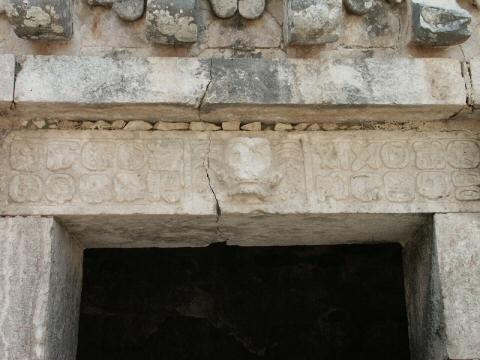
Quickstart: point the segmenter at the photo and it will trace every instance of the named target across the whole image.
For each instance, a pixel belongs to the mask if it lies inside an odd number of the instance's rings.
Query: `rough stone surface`
[[[158,121],[154,126],[154,129],[157,130],[166,131],[185,130],[189,130],[191,124],[187,123],[174,123]]]
[[[212,80],[202,105],[202,117],[211,120],[216,119],[250,121],[267,119],[272,122],[291,122],[293,118],[296,122],[317,121],[327,118],[336,120],[409,119],[430,119],[449,118],[465,107],[466,101],[465,83],[461,73],[460,63],[454,60],[436,59],[332,59],[327,57],[319,61],[291,60],[235,59],[213,59],[212,70]]]
[[[145,0],[88,0],[89,5],[111,6],[115,12],[122,20],[129,21],[135,21],[141,18],[144,13],[145,9]]]
[[[235,14],[238,10],[238,0],[209,0],[212,10],[215,14],[217,16],[223,19],[229,18],[235,15]]]
[[[428,133],[367,131],[317,132],[176,132],[84,131],[80,133],[64,131],[14,131],[2,141],[0,171],[0,213],[4,215],[28,215],[95,214],[106,213],[179,214],[278,213],[290,214],[295,213],[315,214],[352,212],[382,213],[480,212],[480,151],[478,134],[458,132],[432,132]]]
[[[342,0],[292,0],[286,2],[286,18],[284,24],[284,35],[287,44],[296,45],[309,45],[330,43],[338,41],[341,21],[343,13]]]
[[[471,36],[471,32],[468,26],[471,21],[471,17],[470,13],[459,6],[456,0],[411,0],[412,32],[412,41],[419,45],[431,47],[440,46],[449,46],[459,44],[464,42]]]
[[[263,13],[265,8],[265,0],[239,0],[238,2],[238,6],[240,15],[247,19],[251,20],[259,18]]]
[[[443,303],[438,267],[438,262],[432,220],[426,224],[412,237],[408,239],[404,249],[403,257],[404,261],[405,290],[409,327],[410,351],[412,360],[448,359],[446,352],[446,340],[443,309]]]
[[[216,131],[221,129],[221,127],[215,124],[203,122],[193,122],[191,123],[190,124],[190,130],[195,131]]]
[[[480,359],[480,214],[435,214],[435,237],[438,256],[439,275],[443,300],[446,335],[446,349],[449,359]]]
[[[52,218],[38,218],[0,218],[0,297],[1,301],[0,316],[0,359],[29,359],[33,360],[54,359],[74,360],[76,356],[77,335],[82,273],[82,249],[76,244]]]
[[[344,0],[343,2],[347,10],[353,14],[358,15],[363,15],[367,13],[372,9],[374,4],[374,0]]]
[[[469,73],[471,77],[471,97],[470,101],[472,105],[476,108],[480,108],[480,57],[474,58],[469,64]]]
[[[53,40],[66,40],[71,38],[73,31],[73,17],[72,13],[73,7],[73,0],[32,0],[28,1],[18,0],[9,0],[6,7],[6,12],[10,22],[13,26],[15,33],[21,38],[30,39]]]
[[[56,112],[61,113],[64,118],[98,118],[106,120],[124,119],[141,120],[148,120],[153,117],[164,117],[171,120],[179,119],[184,120],[197,119],[198,107],[209,82],[209,62],[204,60],[181,58],[134,58],[118,59],[106,57],[66,57],[32,56],[25,59],[17,76],[15,96],[18,112],[29,111],[37,118],[42,112],[46,115]]]
[[[227,131],[236,131],[240,130],[240,121],[233,121],[229,122],[223,122],[222,125],[222,130]]]
[[[124,128],[124,130],[128,130],[132,131],[137,130],[143,130],[143,131],[152,129],[152,124],[144,121],[140,121],[136,120],[138,121],[132,121],[128,122]]]
[[[241,130],[252,131],[261,131],[262,129],[262,127],[261,122],[253,122],[241,126]]]
[[[7,54],[5,55],[0,55],[0,111],[10,108],[13,100],[15,77],[15,56]]]
[[[197,8],[195,0],[150,0],[147,2],[146,21],[146,33],[147,39],[155,43],[168,44],[185,44],[197,42]]]

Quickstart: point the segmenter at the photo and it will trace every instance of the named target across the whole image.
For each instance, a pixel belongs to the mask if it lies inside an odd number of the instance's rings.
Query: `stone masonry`
[[[199,247],[217,243],[242,246],[319,245],[394,242],[403,246],[405,301],[408,315],[411,359],[418,360],[480,360],[480,26],[479,2],[463,0],[155,0],[0,0],[0,360],[74,360],[76,355],[83,249],[106,247]]]

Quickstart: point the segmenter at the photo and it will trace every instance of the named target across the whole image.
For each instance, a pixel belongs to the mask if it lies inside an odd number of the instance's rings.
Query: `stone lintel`
[[[448,119],[466,106],[466,91],[459,61],[450,59],[345,59],[297,60],[229,59],[200,60],[189,58],[133,58],[26,56],[16,80],[15,100],[17,108],[15,114],[20,117],[29,118],[61,114],[63,119],[122,119],[180,121],[201,119],[216,122],[231,120],[272,122],[280,121],[301,122],[342,121],[346,122],[367,121],[386,121],[439,120]]]
[[[28,56],[21,63],[21,69],[16,78],[15,100],[19,114],[35,117],[46,115],[50,117],[60,114],[64,119],[88,119],[157,120],[164,117],[170,120],[198,120],[198,108],[209,82],[210,61],[190,58],[131,58],[119,59],[111,57]]]
[[[480,214],[476,214],[436,214],[434,218],[436,249],[438,256],[439,276],[443,301],[446,336],[446,351],[448,355],[448,359],[461,360],[480,359]]]
[[[51,359],[73,360],[76,356],[76,350],[82,274],[82,248],[51,218],[29,217],[0,218],[0,296],[1,300],[0,325],[0,359],[30,359],[34,360]]]
[[[0,56],[0,111],[4,110],[9,109],[12,104],[13,100],[15,77],[15,59],[14,55],[6,54]]]
[[[89,215],[102,214],[201,215],[256,214],[401,213],[480,212],[480,146],[478,133],[454,132],[431,132],[427,133],[386,131],[292,132],[147,132],[125,131],[13,131],[2,140],[0,151],[0,215]]]

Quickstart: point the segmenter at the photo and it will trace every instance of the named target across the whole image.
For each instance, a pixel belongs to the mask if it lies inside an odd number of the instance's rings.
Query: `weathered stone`
[[[434,218],[436,249],[438,253],[438,264],[444,315],[446,338],[446,351],[449,359],[480,359],[480,214],[436,214]]]
[[[126,123],[124,120],[116,120],[112,122],[111,127],[113,130],[117,130],[122,129],[125,127]]]
[[[212,123],[200,122],[196,121],[198,122],[194,122],[190,123],[190,130],[195,131],[216,131],[221,129],[221,127],[217,125]]]
[[[154,129],[156,130],[165,131],[172,131],[185,130],[189,130],[190,124],[188,123],[175,123],[159,121],[154,125]]]
[[[45,127],[46,125],[46,121],[44,120],[33,120],[32,122],[35,126],[36,128],[40,129]]]
[[[374,0],[343,0],[343,2],[347,10],[351,13],[357,15],[363,15],[369,12],[372,8],[374,4]]]
[[[245,124],[241,126],[241,130],[250,131],[261,131],[262,129],[262,127],[261,122],[253,122],[251,123]]]
[[[284,35],[287,44],[296,45],[306,45],[323,44],[332,42],[336,42],[339,38],[339,33],[343,11],[342,0],[292,0],[286,2],[286,17],[284,21]]]
[[[293,126],[291,124],[281,123],[276,123],[274,126],[274,130],[277,131],[288,131],[293,130]]]
[[[79,215],[105,213],[174,214],[198,214],[211,215],[215,210],[215,197],[223,214],[260,212],[267,213],[298,213],[313,214],[354,212],[390,213],[480,212],[480,146],[478,133],[448,132],[341,131],[337,132],[280,132],[274,131],[253,133],[200,131],[196,132],[162,132],[100,131],[82,131],[80,137],[73,132],[43,131],[12,131],[0,144],[0,215]],[[193,130],[207,130],[216,124],[194,123]]]
[[[151,130],[153,126],[151,125],[153,124],[144,121],[140,121],[136,120],[138,121],[132,121],[128,122],[124,128],[124,130],[129,130],[133,131],[138,130],[143,130],[143,131],[147,130]]]
[[[294,130],[299,131],[303,131],[307,129],[311,124],[307,123],[300,123],[298,124],[297,124],[293,126]]]
[[[356,120],[425,120],[446,119],[457,113],[466,106],[466,91],[459,61],[449,59],[408,59],[404,58],[384,59],[373,58],[367,59],[336,59],[325,57],[318,61],[298,60],[233,59],[212,59],[212,80],[202,103],[201,112],[202,119],[213,121],[221,120],[260,121],[267,119],[278,122],[289,122],[300,119],[304,122],[319,122],[325,119],[350,121]]]
[[[308,128],[307,130],[310,131],[317,131],[321,130],[321,128],[319,124],[315,123],[316,124],[311,124]]]
[[[210,3],[213,11],[215,15],[221,18],[225,19],[234,16],[238,9],[238,0],[210,0]]]
[[[468,26],[471,21],[471,17],[470,13],[459,6],[455,0],[412,0],[410,3],[411,8],[412,36],[412,41],[418,45],[429,47],[444,46],[450,46],[462,43],[471,36],[471,32]]]
[[[197,2],[194,0],[148,0],[147,4],[146,19],[146,33],[147,39],[155,43],[168,44],[185,44],[197,42]]]
[[[43,113],[47,116],[56,111],[62,114],[63,119],[122,120],[150,120],[153,114],[163,119],[184,121],[198,118],[198,107],[205,92],[210,78],[209,62],[205,60],[182,58],[132,58],[118,59],[107,57],[28,56],[21,64],[21,71],[17,74],[15,97],[18,112],[37,117]]]
[[[58,359],[75,360],[76,350],[82,274],[82,248],[51,218],[0,218],[0,296],[1,300],[0,333],[0,359]]]
[[[469,72],[468,69],[465,71],[468,76],[469,74],[471,81],[471,94],[470,103],[476,108],[480,108],[480,58],[476,57],[470,61],[469,66]]]
[[[247,19],[253,20],[258,18],[263,14],[265,7],[265,0],[239,0],[238,2],[238,6],[240,15]]]
[[[236,131],[240,130],[240,121],[232,121],[230,122],[222,122],[222,130],[227,131]]]
[[[72,0],[31,0],[26,2],[22,0],[9,0],[6,9],[7,16],[14,29],[17,36],[27,39],[56,40],[66,40],[70,39],[73,33],[73,18],[72,14],[73,4]]]
[[[89,5],[111,6],[112,8],[121,19],[128,21],[133,21],[137,20],[142,17],[145,10],[145,0],[88,0]]]
[[[0,55],[0,110],[4,110],[9,108],[12,104],[13,100],[15,77],[15,57],[12,55],[7,54],[3,55]]]

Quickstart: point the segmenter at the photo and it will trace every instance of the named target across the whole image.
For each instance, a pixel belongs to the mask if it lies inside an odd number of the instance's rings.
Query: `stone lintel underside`
[[[341,213],[397,213],[480,212],[480,149],[479,134],[463,132],[386,132],[382,131],[296,132],[211,132],[59,131],[12,131],[0,141],[0,215],[93,215],[98,214],[205,215],[221,217],[232,214],[318,214]]]
[[[215,59],[173,58],[131,58],[52,56],[26,56],[16,59],[19,64],[15,85],[15,109],[9,115],[20,118],[61,117],[65,119],[83,120],[102,119],[185,121],[207,120],[217,122],[229,120],[275,122],[279,121],[298,122],[339,121],[349,122],[362,121],[382,121],[445,120],[460,112],[466,105],[466,92],[460,61],[449,59],[411,59],[401,58],[361,59],[341,59],[328,57],[318,60]]]

